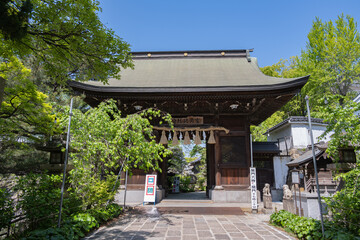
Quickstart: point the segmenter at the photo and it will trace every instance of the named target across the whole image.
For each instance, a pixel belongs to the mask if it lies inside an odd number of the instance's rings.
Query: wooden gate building
[[[101,82],[91,81],[85,83],[71,82],[71,87],[76,91],[86,96],[85,101],[94,107],[105,99],[113,98],[117,101],[119,109],[125,114],[135,113],[140,109],[155,107],[170,114],[175,118],[186,118],[190,116],[201,118],[203,126],[223,127],[229,130],[228,134],[222,131],[215,131],[215,144],[207,144],[207,191],[210,198],[216,202],[250,202],[249,178],[250,156],[250,125],[257,125],[270,116],[299,92],[310,76],[289,79],[269,77],[263,74],[258,67],[256,58],[250,57],[251,50],[220,50],[216,51],[179,51],[157,52],[133,52],[132,55],[136,69],[126,69],[121,72],[121,80],[109,79],[109,84],[104,86]],[[165,186],[166,176],[159,176],[159,185]],[[166,163],[162,166],[166,169]]]

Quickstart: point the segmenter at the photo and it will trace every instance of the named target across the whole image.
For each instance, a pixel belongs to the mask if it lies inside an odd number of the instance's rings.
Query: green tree
[[[195,188],[198,190],[204,191],[206,190],[207,180],[207,174],[206,155],[206,147],[201,145],[195,145],[191,151],[190,154],[191,157],[199,157],[200,159],[200,163],[198,166],[198,172],[196,175],[197,180],[195,186],[196,184]]]
[[[340,15],[337,20],[333,21],[324,22],[318,18],[314,21],[309,34],[306,49],[301,52],[301,60],[297,66],[312,75],[305,88],[306,92],[312,99],[312,105],[323,105],[321,100],[324,96],[339,95],[344,97],[340,101],[340,105],[354,97],[352,88],[355,84],[359,84],[360,76],[360,36],[357,28],[357,24],[351,16]]]
[[[254,141],[267,141],[267,137],[265,134],[268,129],[274,126],[284,120],[286,115],[284,111],[277,111],[270,117],[257,126],[252,125],[250,128],[252,134],[253,140]]]
[[[303,90],[295,96],[284,106],[278,111],[257,126],[251,126],[250,129],[253,136],[253,141],[266,141],[267,137],[265,136],[266,130],[274,126],[287,118],[291,116],[301,116],[305,115],[306,104],[304,98],[306,94]],[[261,68],[261,71],[266,75],[274,77],[285,78],[293,78],[303,76],[307,74],[297,66],[301,60],[297,57],[293,57],[289,60],[280,60],[279,62],[272,65]]]
[[[3,7],[0,12],[4,12],[7,8],[10,15],[6,17],[14,17],[0,26],[0,62],[7,62],[10,56],[14,55],[22,59],[28,59],[30,56],[33,60],[32,64],[40,69],[52,83],[64,84],[69,80],[85,81],[90,80],[96,80],[106,83],[109,77],[120,78],[120,69],[133,66],[129,53],[130,49],[128,44],[119,37],[115,35],[113,31],[102,24],[97,14],[101,11],[98,1],[90,0],[80,0],[76,1],[70,0],[49,1],[39,0],[32,0],[30,8],[25,4],[29,1],[15,0],[2,1]],[[17,27],[19,25],[23,32],[20,37],[12,37],[11,27],[8,26],[17,21],[19,17]],[[23,17],[19,16],[24,5],[26,10]],[[5,81],[0,81],[0,90],[4,88]]]
[[[185,159],[183,151],[181,147],[179,146],[171,146],[170,149],[172,151],[172,155],[171,156],[168,160],[168,173],[172,173],[178,175],[178,174],[182,174],[187,163]]]
[[[74,150],[71,154],[71,158],[74,166],[70,173],[71,185],[77,196],[81,197],[84,205],[88,208],[98,205],[104,204],[115,195],[111,191],[117,174],[119,170],[120,166],[124,165],[124,171],[129,169],[130,175],[133,168],[138,168],[146,171],[153,170],[157,170],[161,171],[159,164],[163,157],[168,156],[171,152],[162,145],[157,143],[149,120],[161,117],[161,112],[150,109],[140,113],[121,117],[121,113],[116,106],[115,101],[110,100],[99,105],[83,114],[80,110],[74,110],[72,119],[71,132],[72,137],[71,146]],[[67,126],[67,115],[59,116],[63,125]],[[170,122],[169,115],[162,116],[166,121]]]
[[[0,149],[1,169],[5,170],[10,167],[16,167],[14,155],[19,153],[22,150],[29,149],[29,144],[38,144],[42,143],[48,139],[50,135],[56,133],[57,129],[54,123],[55,115],[52,114],[53,109],[47,102],[47,96],[38,90],[36,86],[28,78],[31,73],[29,69],[25,68],[18,58],[12,56],[9,61],[0,63],[0,77],[10,80],[8,85],[4,90],[4,100],[1,105],[0,114],[0,130],[1,142]],[[21,159],[21,163],[25,163],[25,159]]]

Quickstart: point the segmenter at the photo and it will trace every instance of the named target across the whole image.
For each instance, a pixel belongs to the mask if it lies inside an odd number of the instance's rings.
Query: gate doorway
[[[195,145],[192,140],[190,144],[186,145],[182,143],[178,145],[173,145],[169,144],[169,148],[173,151],[173,155],[167,160],[166,181],[167,182],[166,193],[165,202],[172,201],[201,201],[208,200],[207,192],[206,191],[208,183],[208,177],[206,151],[206,145],[204,140],[201,144]]]

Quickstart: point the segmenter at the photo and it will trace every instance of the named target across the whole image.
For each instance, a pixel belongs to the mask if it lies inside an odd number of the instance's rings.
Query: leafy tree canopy
[[[0,77],[2,77],[10,80],[10,81],[4,92],[5,94],[4,100],[1,105],[0,114],[0,125],[5,127],[0,127],[0,135],[4,137],[1,144],[2,148],[6,148],[12,145],[20,144],[23,145],[23,141],[19,141],[19,139],[23,138],[27,141],[39,142],[43,140],[43,135],[50,135],[54,127],[53,123],[56,117],[52,114],[52,107],[46,102],[47,96],[41,92],[37,91],[36,86],[27,78],[30,74],[30,70],[24,67],[24,66],[16,57],[12,56],[9,61],[0,63]]]
[[[62,84],[71,79],[83,81],[92,79],[106,83],[109,77],[114,77],[119,78],[120,67],[133,67],[129,54],[130,49],[128,44],[119,37],[115,35],[113,31],[102,24],[97,14],[100,10],[98,1],[88,0],[80,0],[76,1],[70,0],[49,1],[43,0],[31,0],[32,11],[27,11],[28,17],[20,17],[22,8],[28,3],[20,0],[8,0],[2,3],[6,9],[10,12],[9,18],[13,17],[23,21],[24,28],[20,28],[25,32],[22,37],[11,39],[12,34],[7,27],[12,21],[11,19],[0,28],[0,38],[3,43],[2,47],[12,50],[14,54],[24,59],[30,56],[35,57],[37,63],[52,80]]]
[[[306,47],[298,57],[294,57],[287,61],[282,60],[272,66],[268,66],[261,69],[264,74],[275,77],[282,77],[289,78],[310,75],[309,81],[295,97],[281,109],[284,114],[279,113],[275,114],[257,127],[252,127],[252,132],[256,140],[264,140],[266,137],[259,137],[269,128],[290,116],[306,116],[306,111],[305,96],[308,95],[310,99],[311,111],[312,117],[328,117],[341,114],[341,107],[333,108],[324,107],[325,103],[324,99],[327,98],[329,103],[334,100],[333,104],[342,106],[354,98],[355,94],[353,90],[354,86],[359,85],[360,77],[360,36],[357,29],[357,25],[353,18],[349,16],[340,15],[336,21],[332,21],[324,22],[318,18],[313,22],[313,26],[308,35],[308,41]],[[329,125],[330,131],[335,125]],[[331,110],[339,113],[329,112]]]
[[[85,114],[75,108],[73,115],[71,129],[71,146],[74,150],[71,154],[71,158],[73,162],[74,168],[70,173],[71,183],[77,195],[81,197],[86,205],[101,204],[107,201],[114,193],[110,191],[113,185],[117,173],[122,165],[124,170],[129,170],[130,174],[133,168],[138,168],[146,171],[161,170],[158,163],[172,152],[162,145],[157,143],[149,119],[162,117],[160,112],[150,109],[140,113],[122,117],[116,106],[115,101],[110,100],[102,103],[98,107],[90,109]],[[67,114],[58,116],[63,127],[67,126]],[[169,115],[162,116],[167,122],[171,123]]]

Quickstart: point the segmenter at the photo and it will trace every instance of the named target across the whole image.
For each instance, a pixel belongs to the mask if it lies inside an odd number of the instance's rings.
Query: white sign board
[[[292,172],[292,184],[300,184],[299,173],[300,172],[294,171],[296,172]]]
[[[144,196],[144,202],[154,202],[155,205],[156,193],[157,175],[146,175],[145,189]]]
[[[252,208],[253,210],[258,208],[257,201],[257,196],[256,179],[256,168],[250,168],[250,174],[251,190],[251,202]]]

